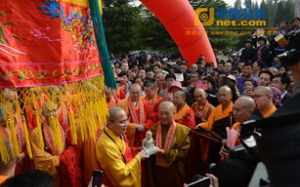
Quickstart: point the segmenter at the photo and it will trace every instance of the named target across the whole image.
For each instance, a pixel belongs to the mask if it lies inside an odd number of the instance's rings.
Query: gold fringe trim
[[[70,139],[72,144],[80,144],[87,140],[91,140],[95,141],[97,137],[97,133],[103,129],[106,123],[108,111],[104,90],[104,76],[100,76],[95,78],[74,83],[57,86],[51,86],[15,89],[11,89],[12,93],[15,93],[17,98],[15,102],[8,101],[5,97],[4,91],[5,89],[0,90],[0,108],[4,117],[4,123],[9,130],[10,137],[9,141],[12,146],[12,153],[16,156],[23,151],[18,142],[17,130],[16,117],[20,117],[22,121],[22,131],[23,135],[26,148],[26,154],[31,158],[33,157],[32,153],[31,140],[30,135],[33,130],[37,131],[38,135],[39,148],[45,148],[45,139],[43,136],[43,125],[49,124],[54,133],[54,144],[58,150],[63,149],[65,141],[61,139],[60,129],[59,125],[63,126],[63,130],[67,130],[66,134],[70,134]],[[0,157],[2,162],[10,159],[9,152],[5,146],[5,141],[0,141]],[[54,113],[50,115],[44,109],[48,107],[49,109],[49,103],[53,103],[56,107],[56,109],[52,108]]]

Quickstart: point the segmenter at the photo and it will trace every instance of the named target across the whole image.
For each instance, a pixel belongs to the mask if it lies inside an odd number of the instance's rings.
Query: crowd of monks
[[[272,89],[264,86],[259,86],[254,89],[253,97],[247,96],[241,96],[234,101],[231,88],[227,86],[220,87],[217,93],[218,105],[214,106],[210,103],[207,97],[207,93],[202,88],[196,88],[193,93],[193,98],[194,102],[190,107],[186,101],[186,94],[183,89],[178,89],[173,92],[168,91],[167,96],[158,96],[161,91],[156,83],[145,83],[144,95],[139,84],[134,84],[129,88],[128,97],[109,106],[114,110],[116,106],[125,111],[128,118],[128,127],[124,137],[124,141],[132,151],[131,154],[136,155],[140,149],[146,131],[152,130],[156,144],[164,151],[140,162],[141,166],[135,168],[142,172],[142,177],[138,176],[134,177],[137,171],[134,171],[130,161],[128,162],[120,156],[118,157],[123,161],[122,166],[115,166],[111,156],[103,157],[101,155],[100,147],[105,145],[101,139],[98,140],[98,162],[104,165],[103,170],[108,173],[108,179],[117,186],[140,186],[141,181],[143,186],[183,186],[184,182],[187,182],[196,174],[208,172],[208,164],[224,162],[230,157],[224,148],[233,148],[240,145],[240,141],[239,136],[241,128],[241,124],[246,121],[259,118],[267,118],[276,111],[276,107],[273,101]],[[114,166],[127,172],[121,178],[115,179],[114,175],[118,176],[118,170],[113,170]],[[205,136],[211,132],[219,137],[219,141],[214,141]],[[226,172],[226,168],[219,167],[217,174]],[[243,176],[249,178],[239,183],[251,181],[249,176]],[[109,95],[108,101],[112,101],[113,95]],[[220,183],[225,184],[226,180],[221,178]],[[127,166],[132,169],[132,173],[128,170]],[[135,182],[139,182],[134,185],[127,185]],[[137,163],[137,157],[132,158]]]
[[[65,129],[71,127],[65,127],[61,121],[54,117],[57,113],[57,107],[50,104],[42,110],[47,114],[43,120],[48,121],[49,126],[42,126],[42,138],[36,128],[30,133],[31,145],[32,150],[15,156],[14,162],[5,162],[5,153],[1,153],[1,182],[5,180],[14,169],[16,165],[21,168],[31,167],[37,169],[46,171],[57,180],[56,186],[86,186],[91,177],[83,168],[100,169],[104,171],[103,183],[107,186],[123,187],[127,186],[138,187],[142,186],[151,187],[176,186],[181,187],[199,173],[204,174],[208,171],[208,164],[224,162],[231,158],[224,148],[234,148],[240,144],[239,135],[242,123],[255,117],[267,118],[276,111],[271,88],[263,86],[256,87],[252,97],[242,95],[234,102],[231,88],[227,86],[220,87],[217,93],[218,105],[214,107],[208,100],[206,91],[200,88],[196,88],[193,93],[194,104],[190,105],[186,103],[187,95],[183,88],[179,87],[175,89],[162,90],[156,82],[145,82],[144,89],[138,84],[133,84],[128,88],[120,87],[116,93],[106,89],[107,102],[110,110],[107,124],[103,131],[97,134],[96,145],[87,141],[82,146],[81,150],[68,139],[71,130],[66,133]],[[147,131],[152,131],[154,141],[159,150],[149,157],[142,148],[143,140]],[[6,125],[1,125],[0,132],[3,138],[0,142],[2,147],[6,147],[8,156],[18,151],[11,150],[8,145],[13,143],[11,132]],[[26,130],[20,128],[17,137],[21,140],[15,140],[23,143],[26,150]],[[218,172],[226,172],[226,167],[220,167],[216,175],[222,184],[228,179],[222,179],[222,175],[218,176]],[[27,162],[30,156],[33,161],[32,165],[26,167]],[[82,162],[82,157],[89,158],[89,162]],[[208,135],[211,133],[218,138],[215,140]],[[82,179],[86,182],[77,182]],[[26,154],[30,151],[32,155]],[[43,146],[43,142],[48,143]],[[63,181],[68,181],[65,185]]]

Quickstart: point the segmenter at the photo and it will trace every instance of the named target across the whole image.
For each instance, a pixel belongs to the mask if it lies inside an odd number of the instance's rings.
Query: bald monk
[[[183,186],[185,174],[184,169],[184,164],[190,145],[190,140],[189,136],[190,129],[182,124],[176,123],[174,117],[175,117],[176,109],[175,105],[171,102],[167,101],[163,101],[159,106],[159,123],[153,127],[152,132],[155,139],[156,146],[162,149],[164,152],[155,155],[154,168],[152,172],[154,185],[152,186],[159,187],[166,187],[170,186],[175,187],[181,187]]]
[[[131,146],[139,147],[140,146],[145,134],[144,131],[145,127],[146,117],[144,105],[143,100],[141,96],[141,86],[138,84],[133,84],[130,88],[129,97],[119,103],[119,106],[124,109],[128,116],[129,124],[127,132],[127,136],[130,147]]]
[[[212,130],[214,126],[215,123],[220,120],[227,118],[231,116],[233,110],[232,93],[231,89],[227,86],[222,86],[218,91],[217,97],[220,104],[214,109],[209,117],[207,122],[200,124],[200,127],[210,130]]]
[[[220,152],[222,159],[222,161],[217,164],[212,171],[216,176],[219,180],[220,186],[248,186],[253,173],[257,163],[256,159],[252,159],[255,157],[249,157],[246,153],[242,152],[236,153],[229,153],[225,151],[224,146]],[[256,107],[255,102],[251,97],[245,96],[241,96],[235,101],[233,109],[233,116],[236,122],[231,128],[227,127],[227,138],[225,143],[228,147],[233,149],[240,144],[239,138],[240,132],[240,127],[242,123],[251,119]],[[235,172],[235,175],[232,175],[231,172]]]
[[[193,103],[192,108],[195,114],[195,118],[196,124],[202,123],[207,121],[214,108],[214,106],[209,103],[207,99],[207,94],[204,89],[198,88],[196,88],[193,94],[195,102]]]
[[[262,118],[267,118],[271,116],[277,109],[274,103],[273,102],[273,95],[271,87],[259,86],[254,90],[254,97],[256,104],[258,110]]]
[[[186,126],[190,128],[194,128],[195,126],[195,122],[194,111],[190,108],[186,102],[186,95],[184,91],[178,91],[174,93],[173,103],[175,104],[176,108],[176,113],[174,117],[175,121]]]
[[[108,123],[103,132],[99,138],[96,145],[96,150],[97,160],[100,166],[104,171],[104,184],[110,187],[141,187],[141,160],[146,157],[144,150],[140,151],[135,157],[130,148],[125,140],[125,136],[126,130],[128,126],[128,118],[126,112],[122,108],[116,107],[112,107],[109,111]]]
[[[202,128],[213,131],[218,134],[221,138],[226,139],[226,127],[228,127],[233,124],[232,117],[233,106],[232,99],[232,93],[231,89],[227,86],[222,86],[218,91],[217,97],[220,104],[214,109],[208,119],[208,121],[198,125]],[[217,162],[219,161],[221,157],[220,158],[219,152],[222,146],[222,144],[211,142],[209,144],[209,148],[205,151],[203,151],[202,156],[203,160],[204,158],[208,160],[208,162]]]
[[[235,146],[240,143],[239,142],[238,139],[242,123],[251,119],[256,108],[256,106],[255,102],[251,97],[247,96],[242,96],[238,98],[234,104],[233,111],[233,117],[235,121],[230,130],[234,130],[238,135],[235,139],[236,140],[230,140],[232,141],[230,144],[230,145]],[[230,132],[227,132],[227,141],[228,139],[228,133]]]

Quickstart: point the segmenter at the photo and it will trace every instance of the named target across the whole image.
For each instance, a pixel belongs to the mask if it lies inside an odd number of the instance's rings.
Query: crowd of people
[[[285,104],[294,94],[295,76],[279,56],[286,50],[277,37],[265,37],[260,30],[244,42],[244,48],[237,50],[224,50],[216,51],[218,62],[216,67],[202,59],[195,64],[188,66],[184,60],[174,55],[164,55],[152,52],[136,52],[117,58],[113,58],[113,68],[118,84],[116,91],[106,87],[105,92],[109,113],[106,128],[98,134],[96,146],[88,149],[96,149],[90,152],[89,158],[94,159],[99,169],[104,171],[104,176],[91,180],[90,187],[100,182],[107,186],[154,187],[176,186],[181,187],[195,180],[202,179],[206,175],[213,186],[246,186],[250,184],[258,184],[258,179],[254,178],[256,166],[262,160],[255,149],[251,155],[248,150],[243,149],[241,137],[242,124],[250,120],[267,119]],[[0,185],[8,187],[15,187],[26,181],[33,184],[39,180],[30,181],[26,179],[38,178],[49,186],[55,185],[55,175],[38,171],[10,178],[14,176],[17,159],[24,159],[25,155],[17,155],[13,161],[7,161],[3,155],[9,156],[13,150],[6,152],[1,152],[0,173]],[[36,151],[34,153],[41,161],[39,167],[58,173],[59,157]],[[300,18],[295,18],[290,24],[282,23],[275,32],[276,36],[300,30]],[[7,137],[4,142],[0,140],[0,146],[9,147],[10,136],[5,129],[0,128],[1,137]],[[45,139],[59,146],[65,140],[59,140],[52,133],[45,134],[53,139]],[[70,161],[80,166],[79,158],[73,156]],[[54,126],[52,131],[63,131],[62,127]],[[31,139],[39,140],[39,136],[33,133]],[[266,175],[264,181],[267,185],[269,180]],[[45,149],[53,149],[46,145]],[[51,106],[48,113],[52,113]]]
[[[117,91],[107,90],[107,100],[110,108],[120,107],[127,113],[129,123],[126,134],[128,146],[135,150],[141,147],[145,134],[149,129],[153,132],[156,143],[163,151],[167,143],[173,142],[167,150],[159,153],[156,157],[156,163],[149,178],[149,169],[143,168],[143,175],[146,175],[148,180],[154,176],[151,182],[155,186],[181,186],[190,179],[188,175],[208,172],[212,172],[217,176],[220,186],[248,186],[259,158],[237,158],[230,152],[241,144],[239,137],[242,123],[249,120],[268,118],[280,108],[293,94],[293,87],[294,83],[292,73],[287,67],[284,61],[280,59],[280,54],[284,52],[284,47],[273,37],[268,37],[260,35],[255,35],[244,42],[244,47],[236,51],[221,51],[215,52],[219,58],[217,67],[205,63],[205,59],[201,60],[196,64],[189,66],[181,59],[176,57],[144,52],[130,54],[114,60],[114,70],[118,83]],[[300,30],[300,19],[296,18],[288,25],[282,22],[275,33],[277,35]],[[201,165],[201,169],[191,171],[192,166],[188,170],[180,167],[184,165],[188,165],[187,160],[192,160],[192,165]],[[240,171],[238,176],[228,176],[233,169],[232,160],[240,162],[234,172]],[[211,138],[202,138],[211,133],[219,140],[211,140]],[[174,131],[184,131],[179,136]],[[161,135],[166,144],[161,144]],[[173,131],[174,141],[169,135]],[[213,167],[207,167],[212,164],[218,164]],[[144,185],[149,183],[143,179]],[[161,133],[162,127],[167,128]],[[160,176],[158,181],[155,176]],[[177,153],[172,152],[173,148]]]

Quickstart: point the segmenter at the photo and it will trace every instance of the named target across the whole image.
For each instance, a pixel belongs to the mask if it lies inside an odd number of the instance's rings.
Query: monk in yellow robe
[[[119,106],[125,110],[125,111],[128,115],[129,120],[129,124],[127,132],[127,137],[129,142],[129,146],[140,147],[142,141],[145,135],[145,126],[146,118],[144,105],[143,100],[141,96],[141,88],[139,84],[133,84],[130,89],[129,97],[122,101],[120,101]]]
[[[14,176],[15,172],[16,162],[16,158],[13,151],[12,147],[11,138],[11,134],[9,130],[6,126],[5,120],[4,117],[4,112],[2,108],[0,108],[0,185],[4,183],[7,179]]]
[[[254,97],[257,107],[258,110],[262,117],[263,118],[267,118],[271,116],[277,109],[274,103],[273,102],[273,98],[272,89],[269,87],[259,86],[255,89],[254,93]]]
[[[45,118],[41,120],[41,124],[37,124],[36,128],[32,130],[31,135],[31,142],[32,146],[33,156],[34,165],[36,169],[48,172],[50,175],[54,176],[56,186],[59,186],[58,166],[60,165],[60,161],[59,157],[65,149],[65,135],[57,117],[57,105],[51,102],[46,102],[43,108],[43,113]]]
[[[98,162],[101,168],[104,172],[104,182],[107,186],[112,187],[141,187],[141,161],[145,156],[144,150],[140,152],[134,156],[130,148],[127,143],[125,135],[128,124],[128,120],[126,112],[122,109],[118,107],[113,107],[109,112],[108,124],[99,138],[96,145],[96,153]]]
[[[195,118],[193,110],[190,108],[186,102],[186,93],[185,95],[184,91],[176,91],[174,95],[173,102],[176,106],[177,110],[175,114],[174,118],[176,122],[186,126],[192,129],[195,127]]]
[[[184,183],[185,173],[185,162],[188,151],[190,147],[190,138],[189,136],[190,128],[175,122],[174,116],[176,112],[176,108],[174,104],[168,101],[165,101],[160,104],[159,109],[159,123],[153,127],[152,132],[155,139],[156,146],[163,149],[163,153],[155,154],[154,168],[152,172],[153,180],[153,185],[156,187],[182,187]]]

